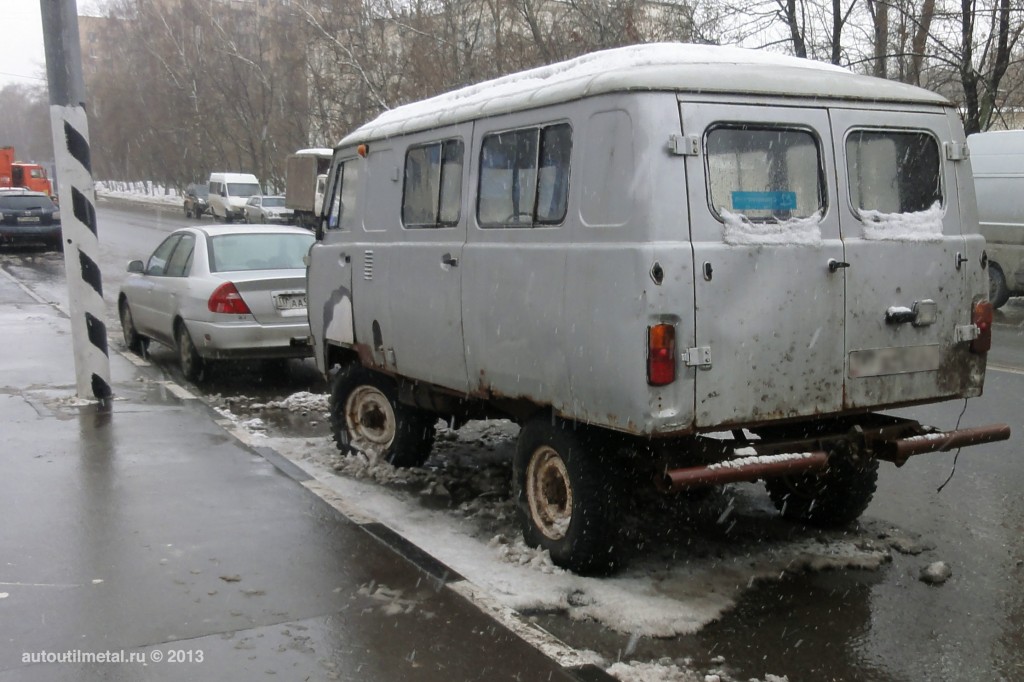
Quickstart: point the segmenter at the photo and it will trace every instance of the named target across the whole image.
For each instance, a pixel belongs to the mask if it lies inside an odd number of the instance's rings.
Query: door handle
[[[449,253],[445,253],[442,257],[441,261],[443,265],[451,267],[458,267],[458,258],[454,257]]]
[[[828,269],[830,273],[834,273],[840,269],[846,268],[850,268],[850,263],[846,262],[838,261],[834,259],[829,259],[827,263]]]

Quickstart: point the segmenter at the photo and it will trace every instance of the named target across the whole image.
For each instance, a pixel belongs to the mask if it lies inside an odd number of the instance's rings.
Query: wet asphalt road
[[[841,571],[792,576],[754,590],[723,620],[690,637],[634,642],[596,626],[553,617],[541,623],[569,644],[610,654],[635,647],[633,659],[691,656],[699,663],[722,654],[737,679],[786,673],[790,680],[904,681],[927,680],[1024,680],[1024,523],[1022,439],[1024,435],[1024,299],[1013,299],[996,317],[995,343],[984,397],[969,402],[962,426],[1005,421],[1015,430],[1012,441],[963,450],[952,482],[940,493],[935,492],[952,470],[954,454],[922,455],[900,470],[883,463],[878,492],[865,517],[919,536],[930,549],[920,556],[895,554],[893,563],[877,572]],[[179,211],[167,210],[155,216],[148,210],[100,207],[101,237],[105,242],[102,260],[112,330],[117,331],[112,302],[128,258],[144,258],[169,231],[188,222]],[[311,365],[296,362],[291,377],[257,387],[230,372],[207,388],[210,392],[278,397],[300,390],[323,390]],[[53,300],[65,300],[62,265],[58,257],[45,256],[4,263]],[[909,409],[906,414],[945,428],[955,426],[963,402]],[[941,587],[929,587],[916,579],[921,566],[940,559],[953,567],[953,578]],[[171,354],[157,350],[153,358],[159,367],[181,381]]]
[[[0,682],[338,680],[570,680],[565,671],[445,586],[456,577],[436,568],[426,573],[388,548],[401,545],[385,529],[349,521],[305,488],[301,472],[289,472],[224,433],[202,401],[183,399],[167,389],[156,369],[136,367],[118,354],[110,354],[115,399],[109,411],[75,403],[69,321],[52,307],[33,298],[7,277],[0,275],[0,331],[5,351],[0,357],[0,420],[3,440],[0,503]],[[80,657],[113,654],[131,662],[90,662]]]

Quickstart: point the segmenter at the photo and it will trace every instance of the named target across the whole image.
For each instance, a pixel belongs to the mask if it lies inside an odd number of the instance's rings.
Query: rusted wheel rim
[[[354,446],[369,445],[381,447],[388,447],[394,439],[396,432],[396,418],[392,407],[388,399],[380,390],[372,386],[364,385],[353,390],[346,401],[344,414],[347,430]]]
[[[564,461],[556,451],[549,446],[542,446],[536,450],[530,460],[526,474],[526,490],[530,516],[534,524],[547,538],[557,541],[563,539],[568,531],[571,520],[573,504],[573,495],[569,477]]]

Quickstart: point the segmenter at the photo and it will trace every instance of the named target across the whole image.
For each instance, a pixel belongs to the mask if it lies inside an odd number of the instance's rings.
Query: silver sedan
[[[244,207],[244,219],[246,223],[254,224],[271,223],[290,223],[294,217],[293,210],[285,207],[285,196],[266,196],[256,195],[249,198]]]
[[[310,357],[304,258],[314,238],[308,230],[285,226],[232,226],[187,227],[175,231],[162,242],[144,264],[140,259],[131,261],[119,295],[119,311],[125,344],[132,352],[142,353],[150,338],[177,350],[185,378],[194,381],[201,379],[209,362],[222,359],[282,359]]]

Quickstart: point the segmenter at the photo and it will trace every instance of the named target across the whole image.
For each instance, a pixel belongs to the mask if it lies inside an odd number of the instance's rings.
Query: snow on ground
[[[112,198],[146,204],[168,205],[181,206],[182,198],[174,188],[166,188],[151,182],[97,181],[94,186],[97,197],[102,198]]]
[[[266,403],[234,397],[230,408],[215,408],[237,430],[252,434],[260,445],[271,447],[303,468],[347,507],[385,524],[451,567],[502,605],[525,617],[560,613],[572,619],[597,621],[609,629],[636,637],[669,637],[696,632],[734,607],[739,597],[761,581],[780,579],[789,573],[838,569],[876,570],[891,559],[891,551],[913,542],[888,528],[827,532],[798,528],[780,521],[761,489],[752,485],[729,486],[692,500],[656,498],[626,523],[641,539],[628,567],[614,576],[599,579],[582,577],[556,567],[546,552],[527,547],[521,538],[511,497],[511,462],[519,427],[508,421],[475,421],[455,431],[439,421],[434,452],[423,468],[401,469],[357,455],[340,456],[330,436],[294,437],[267,429],[277,411],[298,411],[313,419],[325,419],[326,395],[298,393],[283,400]],[[622,680],[690,680],[689,672],[658,664],[654,673],[639,663],[618,664],[612,674]]]

